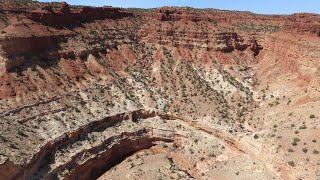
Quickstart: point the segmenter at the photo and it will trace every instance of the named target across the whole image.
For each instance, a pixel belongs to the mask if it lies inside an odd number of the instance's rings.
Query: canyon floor
[[[126,9],[110,7],[95,7],[71,6],[65,3],[39,3],[26,0],[26,2],[2,3],[0,7],[0,179],[84,179],[114,180],[167,179],[286,179],[320,179],[320,21],[320,15],[304,13],[289,15],[262,15],[245,12],[210,9],[195,9],[187,7],[165,7],[154,9]]]

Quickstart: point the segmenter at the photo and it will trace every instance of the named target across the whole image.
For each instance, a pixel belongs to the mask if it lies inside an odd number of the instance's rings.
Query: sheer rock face
[[[21,5],[6,3],[1,4],[0,33],[0,127],[0,179],[89,179],[101,177],[101,179],[155,179],[159,178],[212,179],[273,179],[316,179],[319,167],[315,164],[320,160],[316,153],[319,148],[317,141],[312,141],[319,133],[319,86],[320,58],[319,29],[319,16],[311,14],[297,14],[286,16],[270,16],[241,12],[201,9],[165,7],[151,10],[71,6],[65,3],[29,3]],[[292,147],[291,142],[297,135],[302,143]],[[303,153],[302,148],[307,148],[309,153]],[[307,133],[303,133],[305,127],[310,128]],[[306,155],[309,161],[301,161]]]
[[[54,9],[50,8],[50,6],[46,6],[42,8],[29,12],[28,17],[29,18],[34,21],[39,22],[43,24],[51,26],[66,27],[73,27],[81,24],[82,23],[89,22],[94,20],[105,19],[119,19],[125,17],[132,16],[132,14],[122,10],[118,8],[104,7],[90,7],[70,8],[68,4],[62,3],[60,8]]]

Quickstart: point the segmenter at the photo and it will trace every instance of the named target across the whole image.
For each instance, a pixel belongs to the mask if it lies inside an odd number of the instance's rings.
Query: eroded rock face
[[[320,148],[316,137],[320,133],[317,121],[319,117],[319,62],[318,15],[306,14],[297,14],[289,16],[266,16],[243,12],[223,11],[219,10],[165,7],[150,10],[71,6],[65,3],[32,3],[20,5],[7,3],[2,4],[3,17],[0,21],[0,77],[0,153],[0,179],[170,179],[251,179],[255,178],[264,179],[315,179],[319,169],[317,152]],[[292,139],[298,139],[296,145],[292,147]]]
[[[239,37],[238,34],[234,33],[220,33],[216,35],[216,46],[215,50],[225,52],[231,52],[235,50],[239,50],[242,51],[246,50],[248,45],[243,42],[244,40]]]
[[[204,17],[201,17],[198,13],[194,12],[188,11],[188,9],[182,10],[184,9],[179,9],[167,7],[163,7],[163,8],[156,9],[155,12],[147,16],[149,16],[155,18],[158,20],[163,21],[174,21],[185,20],[189,20],[195,22],[203,20],[209,20]]]
[[[286,30],[290,32],[296,32],[302,34],[312,34],[317,36],[320,37],[320,19],[318,15],[316,14],[312,14],[300,13],[302,14],[298,14],[290,15],[286,24]]]
[[[70,9],[69,5],[66,3],[61,3],[60,7],[54,10],[52,8],[48,8],[48,6],[29,12],[28,16],[31,20],[45,24],[50,26],[65,27],[73,27],[81,24],[82,23],[89,22],[94,20],[105,19],[119,19],[125,17],[132,16],[132,14],[122,10],[118,8],[104,7],[83,7]]]
[[[2,39],[0,43],[2,45],[1,49],[2,53],[1,56],[6,70],[9,70],[22,64],[35,57],[40,59],[43,58],[50,59],[54,58],[58,58],[60,56],[50,57],[49,55],[51,50],[57,50],[59,41],[63,41],[64,36],[46,36],[42,37],[18,37],[6,38]]]

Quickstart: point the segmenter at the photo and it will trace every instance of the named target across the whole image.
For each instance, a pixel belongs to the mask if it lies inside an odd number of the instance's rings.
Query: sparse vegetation
[[[273,33],[281,31],[282,28],[279,26],[272,25],[268,24],[256,24],[250,23],[252,24],[244,23],[240,23],[242,24],[238,24],[238,29],[245,32],[260,32],[269,33]]]
[[[20,25],[27,31],[35,29],[30,36],[36,40],[29,45],[42,46],[36,42],[45,35],[57,40],[57,44],[43,50],[51,53],[40,61],[33,56],[24,64],[3,72],[0,93],[0,113],[3,130],[0,139],[6,149],[1,151],[0,156],[4,156],[15,163],[37,160],[39,154],[45,158],[33,171],[37,172],[36,176],[39,180],[49,172],[56,176],[56,172],[64,178],[80,164],[84,167],[100,158],[104,158],[106,167],[108,151],[112,151],[110,160],[125,160],[110,169],[115,173],[125,164],[125,171],[131,171],[130,178],[181,179],[192,179],[201,177],[209,179],[222,172],[231,172],[232,177],[236,175],[241,179],[251,172],[253,176],[269,174],[251,170],[268,168],[272,172],[280,171],[272,163],[287,164],[299,170],[309,168],[310,164],[315,165],[319,154],[317,140],[318,121],[316,102],[306,102],[300,98],[300,84],[304,89],[303,81],[295,82],[300,75],[281,74],[297,70],[304,61],[298,58],[299,53],[289,54],[290,44],[303,45],[298,53],[309,52],[304,47],[303,41],[296,42],[281,33],[270,36],[264,33],[273,33],[282,31],[281,22],[250,20],[260,15],[244,14],[248,22],[240,21],[242,16],[230,20],[224,16],[234,12],[223,11],[223,17],[215,14],[221,11],[205,10],[215,13],[211,16],[202,16],[203,10],[194,10],[195,18],[180,10],[171,11],[168,6],[161,10],[119,9],[133,13],[133,17],[116,17],[116,11],[106,7],[106,16],[111,13],[109,17],[83,23],[79,21],[80,26],[57,27],[38,22],[33,22],[30,14],[23,9],[14,10],[15,15],[21,12],[29,18],[22,22],[20,17],[10,17],[10,21],[18,23],[13,25],[4,23],[2,33],[3,39],[9,41],[10,27],[14,27],[17,41],[28,39],[29,35],[19,36]],[[49,18],[52,10],[32,8],[34,13],[45,13]],[[68,13],[81,13],[92,10],[76,7]],[[309,91],[310,97],[316,99],[312,93],[317,91],[312,89],[315,81],[310,81]],[[288,53],[290,59],[286,62],[278,64]],[[54,7],[57,17],[64,16],[59,12],[59,7]],[[261,162],[266,158],[256,158],[262,155],[268,156],[267,162]],[[282,53],[282,49],[286,49],[284,55],[274,55],[270,53]],[[309,53],[304,56],[311,58],[318,53]],[[242,153],[245,158],[232,158]],[[39,54],[28,50],[27,54],[37,55]],[[235,166],[245,166],[246,172]],[[16,51],[13,56],[20,56],[20,52]],[[257,51],[261,50],[262,54],[256,56]],[[57,59],[49,62],[51,56]],[[0,19],[9,23],[8,18]],[[311,38],[307,38],[308,43],[312,43]],[[38,151],[27,153],[29,149]],[[144,174],[143,167],[149,171]],[[11,62],[21,63],[17,59]],[[272,72],[273,65],[277,71]],[[152,167],[161,164],[160,168]],[[48,97],[56,97],[53,101]],[[267,66],[270,60],[272,66]],[[149,176],[151,171],[156,173]],[[299,38],[298,32],[294,35]],[[26,64],[33,61],[37,63]]]

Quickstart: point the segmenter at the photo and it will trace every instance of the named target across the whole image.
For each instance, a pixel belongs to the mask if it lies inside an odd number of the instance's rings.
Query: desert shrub
[[[289,161],[288,164],[291,166],[295,166],[295,163],[293,161]]]
[[[301,140],[297,137],[294,137],[293,140],[295,142],[299,142]]]
[[[288,148],[288,152],[294,152],[294,150],[290,148],[289,150]]]
[[[298,128],[300,129],[307,129],[306,125],[304,123],[303,125]]]
[[[306,147],[301,150],[305,153],[309,152],[308,151],[308,149]]]
[[[293,138],[293,140],[292,145],[295,146],[298,144],[296,143],[300,141],[301,140],[297,137]]]

